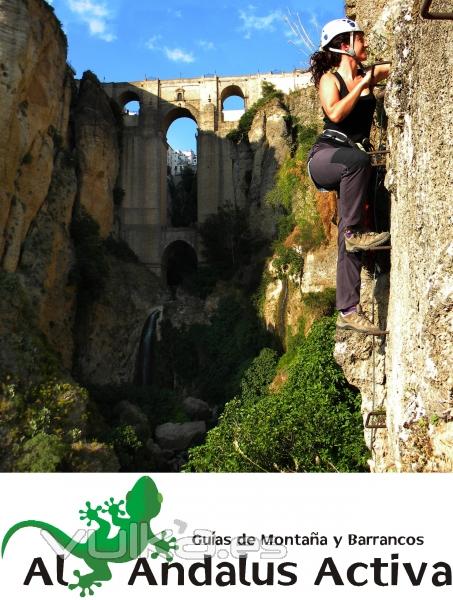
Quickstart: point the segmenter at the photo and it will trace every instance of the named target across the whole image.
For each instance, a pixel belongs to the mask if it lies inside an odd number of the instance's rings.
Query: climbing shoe
[[[383,331],[376,326],[366,317],[362,311],[360,304],[358,304],[355,311],[345,314],[339,313],[336,323],[337,328],[347,330],[351,330],[370,335],[380,336],[381,335],[386,335],[389,331]]]
[[[346,231],[345,236],[345,246],[347,252],[354,252],[365,251],[381,245],[388,241],[390,237],[390,232],[384,232],[379,233],[371,232],[364,232],[356,231],[352,232]]]

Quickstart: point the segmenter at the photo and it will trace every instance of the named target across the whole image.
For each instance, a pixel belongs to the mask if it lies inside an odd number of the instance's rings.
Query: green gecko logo
[[[102,583],[111,580],[112,576],[109,563],[124,563],[137,559],[150,544],[155,548],[150,557],[155,558],[161,555],[169,562],[173,560],[172,552],[178,548],[175,536],[167,540],[165,530],[156,536],[152,531],[150,521],[159,514],[163,498],[153,480],[148,475],[140,478],[126,495],[126,501],[115,502],[113,498],[93,508],[90,502],[86,501],[86,509],[79,511],[81,520],[86,520],[89,527],[94,521],[99,527],[92,531],[84,543],[78,542],[53,525],[44,522],[31,520],[20,522],[9,529],[3,540],[1,551],[3,558],[7,546],[12,536],[21,529],[28,527],[38,528],[46,532],[70,554],[83,560],[91,572],[81,575],[77,569],[73,574],[78,578],[78,582],[67,585],[70,590],[80,588],[82,597],[94,594],[93,587],[100,587]],[[109,538],[111,523],[98,513],[108,514],[113,525],[120,529],[114,538]]]

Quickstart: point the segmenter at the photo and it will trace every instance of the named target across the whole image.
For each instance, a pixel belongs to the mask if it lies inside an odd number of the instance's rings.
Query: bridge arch
[[[198,259],[196,251],[193,245],[188,241],[182,239],[178,239],[169,243],[163,251],[161,264],[162,266],[162,275],[164,280],[170,287],[174,287],[180,285],[184,282],[185,278],[191,275],[197,270],[198,264]]]
[[[127,106],[131,103],[138,103],[139,108],[138,113],[141,111],[142,105],[142,99],[141,95],[135,91],[129,89],[126,90],[119,96],[118,101],[123,111],[125,111]]]
[[[221,101],[221,108],[223,111],[224,103],[225,101],[232,96],[238,96],[244,100],[244,107],[245,105],[246,99],[245,95],[242,90],[238,85],[230,85],[222,90],[220,99]]]
[[[185,105],[187,106],[175,106],[171,107],[168,111],[164,113],[162,123],[162,132],[166,135],[169,128],[173,122],[182,117],[189,118],[195,122],[198,128],[199,115],[198,111],[194,107]]]

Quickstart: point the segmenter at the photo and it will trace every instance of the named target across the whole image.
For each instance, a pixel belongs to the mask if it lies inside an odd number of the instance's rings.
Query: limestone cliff
[[[250,194],[251,218],[261,230],[267,226],[268,235],[275,240],[277,236],[276,224],[282,216],[281,207],[272,206],[273,202],[267,195],[275,187],[279,169],[284,168],[286,181],[294,177],[299,181],[291,197],[291,210],[296,221],[304,225],[305,230],[315,224],[322,230],[322,243],[308,239],[305,231],[298,224],[284,241],[283,247],[300,255],[300,265],[289,275],[287,266],[276,268],[279,259],[278,252],[268,261],[266,278],[268,282],[264,293],[263,316],[268,328],[276,332],[284,346],[288,333],[296,334],[302,318],[307,332],[315,318],[320,316],[320,311],[308,309],[303,299],[308,294],[319,293],[335,286],[336,252],[336,227],[334,223],[336,211],[336,194],[317,192],[309,180],[306,168],[305,155],[293,157],[295,147],[305,141],[297,139],[300,128],[320,127],[321,112],[314,85],[287,94],[282,102],[272,101],[258,112],[253,121],[249,137],[252,143],[253,157],[253,173]]]
[[[118,108],[109,100],[95,76],[88,71],[78,83],[66,61],[66,39],[51,7],[42,0],[4,0],[0,5],[0,180],[0,315],[0,470],[53,470],[62,460],[68,470],[118,470],[118,461],[110,446],[89,441],[87,426],[88,394],[73,381],[78,370],[88,380],[98,381],[107,369],[117,371],[110,381],[132,378],[134,369],[133,363],[149,305],[159,303],[162,291],[156,279],[131,259],[130,251],[115,240],[115,188],[118,176],[121,146],[121,116]],[[86,350],[85,360],[75,364],[80,349]],[[91,374],[99,367],[98,379]]]
[[[81,381],[99,385],[128,383],[133,381],[140,340],[143,328],[150,313],[155,309],[163,310],[162,303],[169,297],[144,265],[108,257],[109,274],[102,291],[96,300],[87,304],[81,312],[78,322],[79,329],[75,370]]]
[[[55,17],[47,4],[36,0],[30,3],[5,0],[0,7],[0,65],[1,69],[0,86],[0,129],[2,136],[0,147],[0,179],[2,183],[0,194],[0,252],[3,268],[13,273],[18,266],[22,244],[28,233],[31,224],[45,201],[52,177],[56,133],[63,140],[67,136],[71,90],[71,76],[66,63],[66,39]]]
[[[119,161],[119,145],[118,122],[123,117],[116,111],[112,112],[112,104],[99,85],[97,78],[90,73],[86,73],[80,83],[79,91],[74,112],[74,122],[75,142],[78,152],[79,174],[79,198],[80,204],[99,224],[101,237],[105,238],[110,234],[113,228],[114,213],[113,206],[114,190],[118,179]]]
[[[101,237],[106,238],[114,228],[114,190],[118,175],[120,151],[120,118],[94,75],[87,72],[77,86],[70,68],[66,63],[66,39],[52,10],[45,1],[15,2],[7,0],[0,5],[0,61],[2,65],[0,116],[1,139],[0,146],[1,199],[0,204],[0,257],[2,270],[16,273],[34,309],[37,325],[60,356],[65,368],[71,369],[74,349],[73,332],[76,318],[78,285],[72,274],[78,269],[72,233],[73,214],[83,209],[98,223]]]
[[[119,109],[109,100],[95,76],[88,72],[76,83],[71,69],[66,65],[66,39],[51,8],[42,0],[23,2],[5,0],[0,7],[1,66],[0,145],[1,200],[0,205],[0,256],[2,270],[12,273],[10,280],[2,274],[2,350],[0,374],[28,384],[58,373],[67,381],[74,366],[74,353],[82,348],[87,351],[85,357],[78,366],[86,380],[102,380],[104,362],[110,374],[115,369],[114,381],[132,377],[134,357],[150,303],[159,304],[162,292],[157,280],[136,263],[115,258],[114,239],[104,249],[102,241],[114,232],[115,210],[114,197],[120,162],[121,120]],[[87,284],[116,298],[112,311],[107,301],[87,303]],[[89,225],[90,231],[84,231],[80,226],[81,214]],[[143,308],[135,323],[136,305]],[[90,376],[99,367],[98,378]],[[124,284],[129,281],[132,291]]]
[[[226,141],[233,166],[232,175],[235,204],[248,210],[252,229],[259,234],[271,239],[275,234],[276,213],[265,202],[266,193],[273,187],[276,173],[281,164],[289,152],[288,136],[286,122],[288,111],[281,101],[273,99],[258,110],[252,122],[247,141],[242,141],[238,144]]]
[[[451,142],[453,93],[447,73],[452,71],[453,31],[451,21],[425,20],[419,16],[420,2],[391,0],[377,4],[363,0],[350,7],[361,23],[369,24],[371,45],[374,37],[385,53],[385,58],[392,61],[392,73],[387,86],[385,104],[388,120],[388,143],[389,155],[386,185],[391,194],[391,224],[392,244],[390,277],[378,278],[376,300],[380,320],[391,331],[386,339],[375,344],[373,365],[372,341],[356,334],[337,343],[337,356],[349,380],[362,390],[364,414],[381,406],[386,412],[387,429],[372,433],[369,440],[374,450],[372,468],[378,471],[451,471],[453,455],[453,361],[453,289],[452,285],[453,263],[451,194],[452,184],[452,165]],[[371,284],[364,282],[363,295],[370,308]],[[437,11],[452,9],[447,1],[436,4]],[[376,381],[373,406],[373,370]]]

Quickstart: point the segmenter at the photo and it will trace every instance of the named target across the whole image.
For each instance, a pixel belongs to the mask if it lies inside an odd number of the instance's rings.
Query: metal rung
[[[371,151],[367,153],[370,157],[371,165],[375,167],[384,166],[386,166],[386,155],[391,153],[387,150],[379,150],[377,151]]]
[[[430,8],[433,0],[424,0],[421,8],[420,13],[421,17],[426,19],[441,20],[453,20],[453,12],[447,13],[441,13],[435,12],[431,13]]]
[[[386,410],[377,410],[372,412],[368,413],[365,425],[365,428],[375,429],[382,428],[387,428],[386,421]]]
[[[391,153],[387,150],[381,150],[377,151],[371,151],[366,154],[368,154],[370,158],[371,166],[377,167],[382,166],[386,166],[386,155]]]

